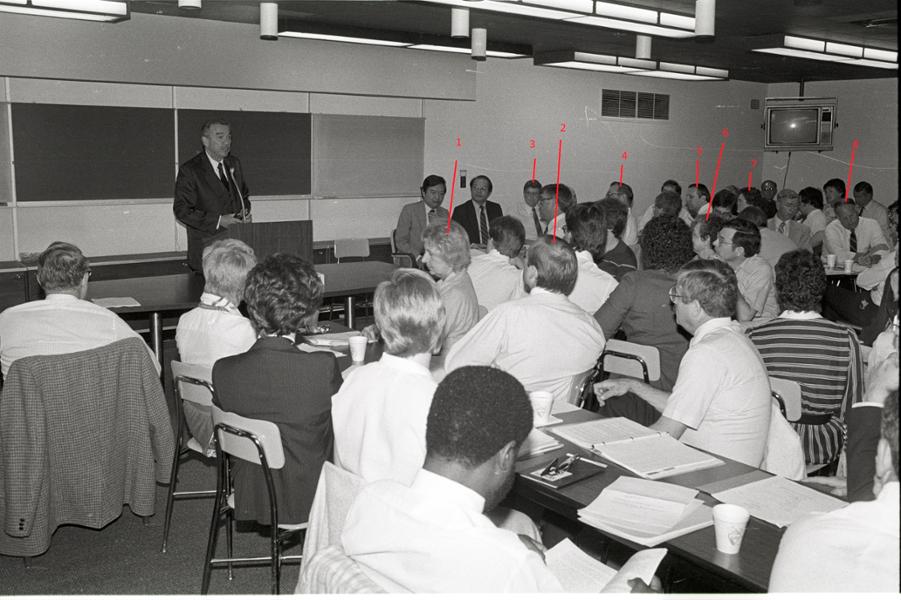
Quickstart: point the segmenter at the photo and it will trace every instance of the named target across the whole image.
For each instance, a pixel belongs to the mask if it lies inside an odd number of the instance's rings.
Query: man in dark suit
[[[224,237],[229,226],[237,222],[250,221],[250,208],[249,193],[238,158],[229,155],[231,147],[230,124],[220,119],[205,122],[201,130],[201,139],[204,150],[180,166],[175,186],[174,211],[176,218],[186,226],[188,238],[188,264],[195,272],[202,273],[202,252],[204,247],[215,239]]]
[[[487,246],[489,238],[489,223],[494,219],[503,215],[501,206],[488,200],[493,190],[493,185],[490,179],[484,175],[479,175],[472,180],[470,185],[471,199],[453,210],[452,218],[463,226],[469,237],[471,244]]]

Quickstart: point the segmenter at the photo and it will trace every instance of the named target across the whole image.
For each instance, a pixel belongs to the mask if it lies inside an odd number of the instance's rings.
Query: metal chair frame
[[[612,356],[628,360],[632,360],[638,362],[642,369],[643,379],[645,383],[650,383],[649,366],[646,360],[639,355],[620,351],[613,349],[605,348],[579,388],[577,399],[577,405],[581,408],[589,408],[591,398],[589,395],[592,391],[593,384],[598,381],[605,379],[608,372],[605,367],[605,361],[607,356]]]

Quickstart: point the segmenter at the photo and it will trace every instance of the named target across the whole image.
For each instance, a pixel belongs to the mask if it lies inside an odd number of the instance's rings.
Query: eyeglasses
[[[675,304],[677,298],[684,301],[684,296],[680,295],[676,292],[676,287],[674,286],[668,290],[669,301]]]

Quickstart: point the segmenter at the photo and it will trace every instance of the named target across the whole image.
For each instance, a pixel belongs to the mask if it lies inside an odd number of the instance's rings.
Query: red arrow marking
[[[457,170],[458,162],[459,161],[455,160],[453,169],[452,184],[450,200],[449,213],[446,231],[446,234],[449,234],[451,223],[454,207],[454,192],[456,183],[457,175]]]
[[[562,147],[562,139],[560,139],[558,145],[557,169],[555,191],[555,201],[554,224],[553,244],[556,243],[557,235],[556,237],[558,214],[559,190],[561,165]]]
[[[849,168],[846,186],[845,198],[845,202],[848,203],[848,194],[851,188],[851,184],[856,151],[859,145],[859,141],[855,138],[852,142],[851,149],[851,156],[849,164]]]
[[[721,144],[717,160],[714,178],[712,187],[710,190],[711,195],[709,200],[705,219],[708,220],[711,212],[712,206],[713,196],[715,193],[718,178],[720,169],[721,162],[724,151],[725,145],[725,140]]]
[[[533,159],[532,174],[531,179],[535,181],[536,175],[537,161],[537,157]]]

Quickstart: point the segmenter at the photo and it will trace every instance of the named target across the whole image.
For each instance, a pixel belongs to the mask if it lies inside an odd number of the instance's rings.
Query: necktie
[[[227,177],[222,163],[220,162],[218,165],[218,169],[219,177],[226,189],[230,191],[229,181]]]
[[[541,225],[540,220],[537,214],[537,210],[534,208],[532,208],[532,214],[536,231],[537,236],[540,237],[543,235],[543,229]]]
[[[857,239],[856,232],[852,231],[850,235],[849,244],[849,248],[850,252],[855,253],[858,251],[857,246]]]
[[[486,244],[489,237],[489,229],[484,204],[480,209],[479,227],[480,237],[480,243]]]
[[[428,212],[428,224],[432,224],[434,220],[437,216],[437,213],[435,209],[430,209]]]
[[[785,221],[781,221],[778,227],[778,231],[779,233],[784,235],[785,233],[786,222]]]

